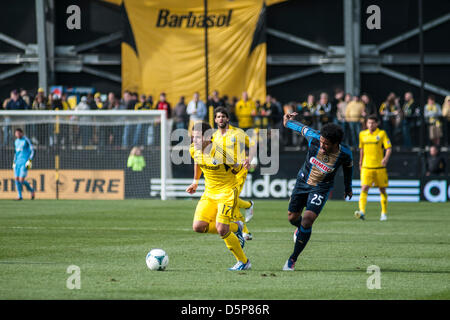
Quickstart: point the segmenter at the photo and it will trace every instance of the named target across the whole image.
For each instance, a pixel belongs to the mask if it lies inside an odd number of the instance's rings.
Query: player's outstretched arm
[[[292,112],[294,113],[288,113],[283,116],[283,125],[286,127],[288,127],[287,124],[288,121],[293,120],[294,120],[295,116],[299,113],[295,112]]]
[[[312,139],[320,139],[320,134],[316,131],[305,125],[297,121],[293,120],[298,113],[294,112],[293,113],[284,115],[283,122],[285,127],[293,130],[298,132],[307,139],[309,143],[310,143]]]

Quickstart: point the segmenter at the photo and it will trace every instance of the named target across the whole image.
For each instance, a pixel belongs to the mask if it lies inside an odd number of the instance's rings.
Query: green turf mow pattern
[[[292,237],[294,229],[287,221],[287,201],[255,201],[255,217],[248,225],[255,239],[247,243],[245,250],[253,265],[252,270],[240,272],[227,271],[236,261],[217,235],[194,233],[191,229],[193,214],[197,201],[185,200],[170,201],[148,200],[101,201],[47,201],[43,200],[15,202],[0,200],[0,299],[450,299],[450,204],[416,203],[412,204],[390,203],[388,221],[379,222],[379,203],[369,203],[366,222],[352,218],[357,204],[330,200],[313,227],[312,239],[298,260],[295,273],[280,271],[293,247]],[[162,248],[169,254],[170,262],[166,271],[151,271],[146,267],[145,256],[151,248]],[[71,264],[81,268],[81,290],[66,289],[67,268]],[[367,268],[370,264],[381,267],[381,289],[367,290]]]

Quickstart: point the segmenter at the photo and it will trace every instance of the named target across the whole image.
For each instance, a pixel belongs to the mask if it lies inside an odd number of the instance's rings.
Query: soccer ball
[[[161,249],[153,249],[147,254],[146,259],[146,263],[148,267],[150,270],[154,270],[163,271],[167,266],[169,262],[169,258],[165,251]]]

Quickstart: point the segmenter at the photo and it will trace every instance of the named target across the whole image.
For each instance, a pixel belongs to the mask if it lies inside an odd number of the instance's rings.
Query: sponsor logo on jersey
[[[199,164],[200,168],[202,168],[210,170],[219,170],[220,167],[218,166],[211,166],[203,164]]]
[[[318,168],[323,172],[326,173],[330,173],[334,171],[334,168],[328,166],[324,163],[320,161],[315,157],[311,157],[313,158],[310,158],[310,163],[317,167]]]

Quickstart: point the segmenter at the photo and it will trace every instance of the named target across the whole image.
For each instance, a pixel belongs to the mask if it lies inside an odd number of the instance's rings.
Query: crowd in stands
[[[254,99],[244,91],[240,99],[236,97],[220,96],[217,90],[213,91],[206,101],[202,101],[198,92],[194,93],[192,99],[188,101],[182,96],[174,106],[170,103],[165,93],[161,93],[156,101],[149,95],[126,91],[120,96],[110,91],[104,100],[100,93],[83,95],[78,103],[70,103],[66,93],[45,95],[44,90],[40,88],[33,97],[24,89],[11,91],[9,98],[5,99],[2,105],[3,110],[166,110],[168,118],[173,119],[173,129],[190,129],[195,121],[210,121],[213,110],[219,106],[226,107],[230,112],[231,124],[244,129],[255,128],[280,129],[282,146],[301,146],[304,142],[300,136],[282,126],[282,115],[289,112],[297,112],[299,121],[319,131],[322,126],[330,122],[338,124],[345,130],[345,143],[355,149],[358,148],[359,132],[365,128],[365,118],[374,113],[379,117],[381,129],[386,130],[394,145],[401,146],[407,150],[419,144],[422,124],[425,120],[424,143],[428,145],[448,146],[450,118],[450,96],[446,97],[441,106],[433,95],[428,96],[422,117],[421,113],[422,107],[415,100],[411,92],[405,92],[402,98],[391,92],[381,104],[376,104],[366,92],[358,96],[346,93],[342,90],[336,90],[331,98],[324,91],[317,96],[309,94],[304,101],[281,103],[274,97],[269,95],[262,101]],[[152,127],[126,126],[119,133],[107,127],[100,129],[82,126],[75,133],[80,136],[79,143],[85,145],[95,143],[128,146],[150,143],[155,140],[150,137],[155,131]],[[2,123],[2,144],[8,144],[11,137],[7,124]],[[34,126],[29,134],[40,143],[45,145],[45,136],[49,132],[40,133],[41,140],[35,132],[40,130]]]

